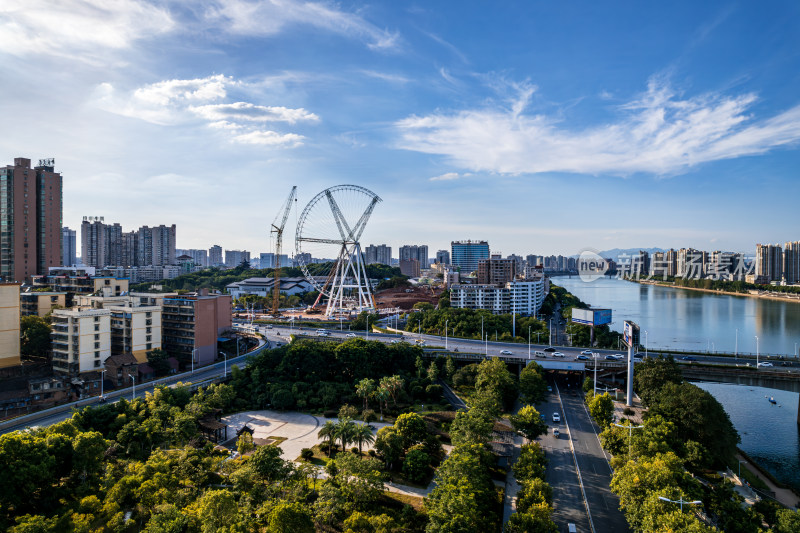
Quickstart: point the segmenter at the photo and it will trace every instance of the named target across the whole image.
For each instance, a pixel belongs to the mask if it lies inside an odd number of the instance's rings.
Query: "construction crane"
[[[282,211],[278,213],[275,219],[271,225],[270,233],[274,233],[276,237],[275,258],[275,267],[273,272],[274,282],[272,315],[275,316],[279,315],[280,276],[281,272],[280,256],[281,255],[283,231],[293,204],[297,200],[295,199],[297,186],[293,186]]]

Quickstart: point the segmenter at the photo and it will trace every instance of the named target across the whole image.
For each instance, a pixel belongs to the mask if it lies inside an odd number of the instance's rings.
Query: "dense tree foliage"
[[[526,365],[520,374],[519,381],[519,385],[520,399],[524,402],[530,404],[535,404],[543,401],[547,390],[547,384],[542,366],[533,361]]]
[[[662,387],[668,383],[680,384],[683,380],[679,366],[674,360],[672,356],[664,358],[649,358],[636,365],[634,369],[634,388],[646,406],[650,405],[654,398],[658,396]]]
[[[506,525],[505,531],[517,533],[533,532],[556,533],[558,528],[551,518],[552,510],[552,489],[544,480],[547,462],[544,452],[539,443],[531,443],[522,446],[520,456],[512,467],[515,477],[521,488],[518,494],[516,513],[512,514]]]
[[[502,341],[528,342],[528,328],[530,327],[533,341],[537,340],[537,331],[546,339],[549,333],[546,323],[533,317],[516,316],[516,337],[512,336],[513,327],[511,314],[503,314],[497,315],[485,310],[476,310],[446,307],[439,306],[439,309],[429,309],[409,314],[406,330],[416,332],[420,330],[424,333],[443,336],[447,325],[448,336],[475,339],[481,339],[482,325],[484,333],[492,339],[496,337]]]
[[[51,350],[51,326],[45,319],[35,315],[29,315],[20,317],[20,353],[24,355],[38,357],[44,357],[48,356]]]

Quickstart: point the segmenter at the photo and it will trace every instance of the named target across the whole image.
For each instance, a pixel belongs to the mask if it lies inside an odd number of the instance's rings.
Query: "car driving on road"
[[[579,353],[582,355],[589,356],[593,355],[592,354],[591,350],[584,350]]]
[[[618,360],[616,356],[612,355],[606,355],[604,359],[607,360],[611,361],[615,361]]]
[[[773,364],[769,362],[759,362],[757,366],[760,367],[773,367]]]
[[[681,358],[681,360],[688,361],[697,361],[697,358],[692,356],[685,356]]]
[[[557,357],[562,358],[566,356],[563,353],[559,352],[555,352],[551,355],[553,355],[553,357]]]
[[[512,352],[508,350],[501,350],[499,353],[502,355],[513,355],[513,352]]]
[[[556,349],[552,347],[551,347],[544,348],[543,352],[555,352],[556,350]]]
[[[351,333],[346,334],[346,337],[349,338],[353,338],[357,336],[356,334],[351,332]]]
[[[590,360],[591,358],[586,355],[585,355],[582,353],[575,358],[578,360]]]
[[[554,412],[552,416],[552,418],[553,422],[560,423],[560,415],[558,412]]]

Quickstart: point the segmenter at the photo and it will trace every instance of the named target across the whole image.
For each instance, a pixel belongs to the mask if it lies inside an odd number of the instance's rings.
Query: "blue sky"
[[[177,223],[179,248],[207,248],[213,244],[262,252],[270,250],[268,228],[293,184],[298,186],[298,212],[319,190],[346,182],[368,187],[382,198],[361,241],[393,245],[428,244],[432,253],[457,239],[485,239],[500,253],[575,254],[582,248],[673,247],[753,251],[755,243],[800,240],[796,203],[800,193],[800,5],[796,2],[381,2],[377,3],[226,0],[177,0],[170,2],[130,0],[7,0],[0,5],[0,113],[6,125],[0,143],[3,165],[18,157],[54,157],[65,181],[64,224],[76,228],[83,216],[103,216],[130,229],[143,225]],[[293,227],[288,229],[285,247],[293,247]]]

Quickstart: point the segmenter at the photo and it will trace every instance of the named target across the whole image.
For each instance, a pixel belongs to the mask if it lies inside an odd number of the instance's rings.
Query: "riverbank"
[[[680,286],[666,282],[661,282],[650,280],[620,278],[634,283],[671,288],[710,293],[720,295],[724,295],[745,297],[786,302],[800,303],[800,294],[780,293],[761,291],[750,291],[746,293],[713,289]]]
[[[747,454],[743,450],[739,449],[736,458],[741,463],[750,466],[747,470],[761,481],[773,495],[772,497],[781,504],[791,509],[797,509],[800,505],[800,498],[795,490],[778,483],[772,475],[767,470],[763,468]]]

